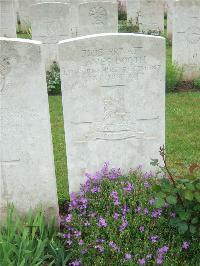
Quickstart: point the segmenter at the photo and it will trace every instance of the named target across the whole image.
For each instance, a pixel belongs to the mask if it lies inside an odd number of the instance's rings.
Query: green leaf
[[[186,212],[181,212],[180,211],[179,216],[181,219],[181,220],[185,220],[185,221],[189,219],[190,215],[190,213]]]
[[[161,190],[161,186],[156,184],[152,186],[152,190],[156,192],[157,192]]]
[[[195,192],[194,195],[194,196],[199,203],[200,203],[200,193],[199,192]]]
[[[171,196],[166,197],[167,202],[170,204],[175,205],[177,202],[177,200],[175,196],[169,195]]]
[[[190,200],[188,201],[192,201],[194,196],[192,191],[188,190],[186,190],[184,194],[185,199]]]
[[[178,226],[178,230],[180,234],[184,234],[188,229],[188,225],[185,223],[180,223]]]
[[[195,186],[191,183],[188,183],[186,184],[185,185],[188,190],[194,191],[195,190]]]
[[[193,224],[197,224],[198,222],[198,217],[196,217],[192,219],[191,223]]]
[[[166,194],[162,192],[159,192],[157,195],[158,198],[164,198],[162,199],[166,198]]]
[[[163,207],[165,203],[165,200],[162,198],[157,198],[155,204],[156,207],[159,208]]]
[[[196,186],[196,188],[200,190],[200,183],[197,183]]]
[[[195,226],[194,225],[190,225],[190,227],[189,228],[191,233],[194,234],[195,234],[197,230]]]

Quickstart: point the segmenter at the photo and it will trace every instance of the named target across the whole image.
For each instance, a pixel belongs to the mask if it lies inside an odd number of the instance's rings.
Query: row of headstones
[[[87,36],[59,42],[59,62],[61,69],[62,97],[67,155],[69,192],[77,192],[85,179],[85,171],[93,172],[100,168],[106,160],[111,162],[113,167],[119,167],[127,174],[130,168],[137,167],[139,163],[144,163],[144,169],[150,170],[150,158],[159,158],[159,147],[165,143],[165,42],[164,38],[144,35],[113,33]],[[6,216],[7,204],[12,203],[20,212],[26,213],[30,207],[34,209],[40,206],[45,210],[47,216],[58,215],[58,209],[52,145],[48,101],[45,74],[45,67],[41,55],[41,42],[19,39],[0,38],[0,138],[0,221]]]
[[[192,80],[200,77],[200,0],[165,0],[167,5],[166,4],[167,20],[167,34],[169,39],[172,40],[172,61],[183,69],[183,80]],[[137,23],[139,22],[140,27],[146,30],[146,25],[148,25],[148,30],[152,24],[152,30],[159,29],[164,29],[163,20],[163,0],[146,0],[148,1],[140,0],[127,0],[127,9],[128,19],[131,19]],[[149,14],[148,16],[145,14]]]

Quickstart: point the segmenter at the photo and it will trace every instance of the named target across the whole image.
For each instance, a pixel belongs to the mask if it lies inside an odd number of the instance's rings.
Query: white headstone
[[[173,31],[172,52],[173,62],[177,64],[183,68],[183,78],[186,80],[192,80],[200,77],[200,1],[196,0],[186,1],[183,0],[174,2],[174,10]]]
[[[30,208],[34,209],[41,206],[45,211],[47,216],[58,215],[58,208],[56,190],[56,182],[54,170],[53,154],[51,136],[50,121],[48,105],[48,100],[45,76],[45,69],[41,59],[41,47],[39,42],[27,40],[17,39],[0,38],[0,141],[0,222],[5,217],[6,213],[7,204],[14,204],[17,210],[22,213],[26,213]]]
[[[102,33],[111,33],[118,32],[118,8],[117,3],[107,2],[100,2],[102,1],[98,2],[84,3],[79,5],[79,20],[78,35],[80,36],[93,34]]]
[[[0,36],[3,37],[16,37],[16,18],[15,13],[14,4],[13,0],[0,0]]]
[[[139,21],[140,9],[140,0],[127,0],[127,20],[132,22],[133,24],[134,25],[138,25]]]
[[[69,5],[57,2],[52,3],[44,3],[32,5],[31,10],[32,37],[32,39],[42,41],[43,43],[43,54],[47,69],[54,61],[58,61],[58,56],[57,45],[58,41],[66,39],[70,37],[70,28],[69,23],[70,25]]]
[[[146,33],[154,33],[158,34],[162,32],[164,32],[164,4],[163,0],[140,0],[140,8],[139,27],[140,31]]]
[[[146,169],[150,169],[150,158],[159,158],[159,148],[165,141],[165,38],[159,37],[131,34],[119,34],[99,34],[59,42],[59,60],[61,68],[61,78],[66,142],[67,146],[68,174],[70,192],[78,190],[84,179],[85,171],[93,172],[98,169],[107,161],[111,162],[113,167],[119,167],[127,173],[131,169],[143,163]]]

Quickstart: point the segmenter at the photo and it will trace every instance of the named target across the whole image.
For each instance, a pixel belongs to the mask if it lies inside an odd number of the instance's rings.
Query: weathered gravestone
[[[49,114],[47,90],[46,85],[44,64],[42,64],[40,43],[35,41],[15,39],[0,38],[0,141],[0,221],[2,221],[6,214],[7,204],[14,204],[20,213],[26,213],[31,208],[42,207],[45,211],[47,216],[54,215],[58,216],[58,210],[56,190],[56,182],[55,178]]]
[[[79,5],[79,21],[78,34],[79,36],[86,35],[101,33],[111,33],[118,32],[118,8],[117,3],[107,2],[100,2],[102,1],[98,2],[84,3]]]
[[[32,5],[31,10],[32,37],[35,40],[43,41],[41,42],[43,43],[42,48],[43,56],[46,63],[47,70],[54,61],[58,61],[58,57],[57,44],[60,40],[66,39],[70,37],[70,27],[69,25],[70,21],[69,10],[69,6],[70,5],[56,2],[54,3],[44,3]]]
[[[172,52],[173,62],[177,64],[183,68],[183,79],[188,80],[192,80],[200,77],[200,1],[196,0],[186,1],[183,0],[174,2],[174,10],[173,31]]]
[[[16,18],[15,13],[14,4],[13,0],[0,0],[0,36],[3,37],[16,37]]]
[[[138,25],[139,23],[140,7],[140,0],[127,0],[127,20],[132,22],[134,26],[135,25]]]
[[[150,158],[159,158],[159,147],[164,144],[165,140],[165,44],[164,38],[159,37],[131,34],[99,34],[59,42],[59,60],[61,68],[61,75],[66,141],[67,145],[68,175],[70,192],[77,191],[84,178],[84,171],[93,172],[101,167],[105,161],[110,161],[114,167],[119,167],[126,172],[140,163],[144,163],[146,169],[150,169]]]
[[[140,31],[146,33],[152,33],[159,34],[163,32],[164,32],[164,4],[163,0],[140,0],[140,8],[139,27]]]

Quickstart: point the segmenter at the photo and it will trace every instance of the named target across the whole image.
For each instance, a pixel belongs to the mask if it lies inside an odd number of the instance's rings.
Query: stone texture
[[[32,37],[34,40],[38,40],[43,42],[43,53],[44,59],[46,63],[47,70],[54,61],[58,61],[57,49],[57,45],[58,41],[66,39],[70,37],[70,20],[69,5],[61,3],[56,2],[52,3],[44,3],[32,5],[31,10]]]
[[[84,3],[79,5],[79,20],[78,35],[81,36],[100,33],[111,33],[118,32],[118,8],[117,3],[107,2],[93,2],[89,3]]]
[[[69,188],[70,192],[78,190],[80,185],[83,181],[85,171],[92,172],[97,170],[107,161],[111,162],[113,167],[119,167],[127,173],[131,169],[143,163],[146,169],[150,169],[150,158],[159,158],[159,148],[165,141],[165,38],[133,34],[115,34],[102,34],[82,37],[59,42],[59,59],[61,70],[62,94],[67,152]]]
[[[192,80],[200,77],[200,10],[200,1],[196,0],[186,1],[182,0],[174,2],[174,10],[173,31],[172,52],[173,62],[177,64],[183,68],[183,78],[186,80]]]
[[[13,203],[20,213],[26,213],[30,207],[34,209],[41,206],[46,213],[46,216],[58,215],[58,208],[56,190],[56,182],[54,170],[53,154],[51,136],[47,90],[45,76],[45,69],[41,59],[41,51],[39,42],[16,39],[0,38],[0,48],[1,52],[0,57],[0,221],[2,221],[6,214],[7,204]]]
[[[16,37],[16,18],[15,13],[14,4],[13,0],[0,0],[0,36],[3,37]]]
[[[148,32],[159,34],[157,33],[164,32],[164,4],[163,0],[140,0],[140,10],[139,25],[140,31],[146,33],[150,33]]]
[[[140,9],[140,0],[127,0],[127,18],[129,22],[131,20],[134,25],[138,25],[139,21]]]

